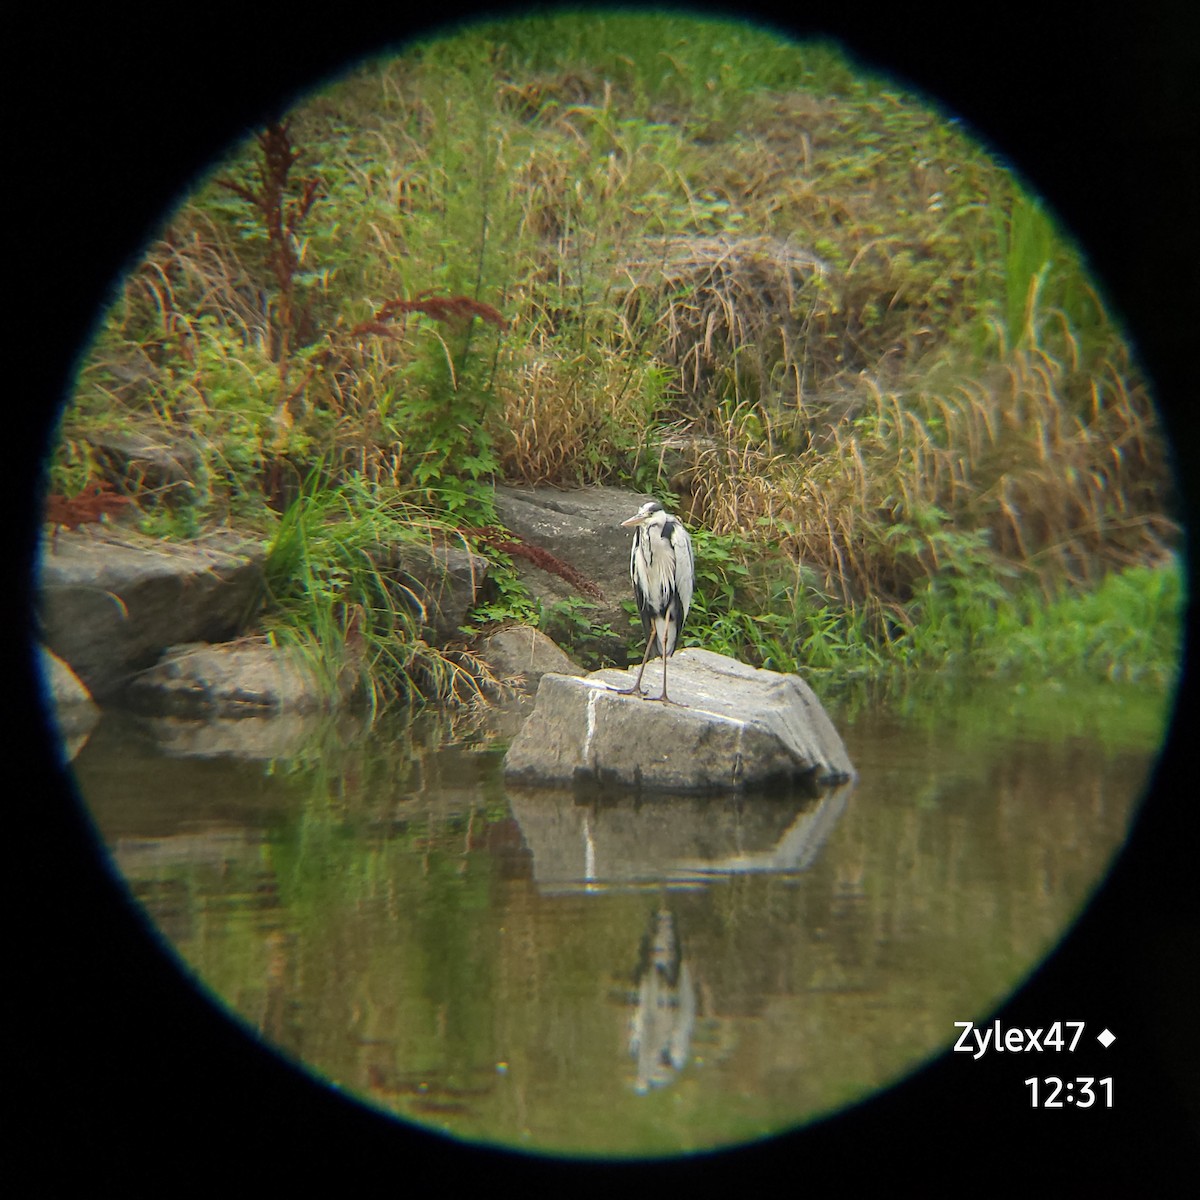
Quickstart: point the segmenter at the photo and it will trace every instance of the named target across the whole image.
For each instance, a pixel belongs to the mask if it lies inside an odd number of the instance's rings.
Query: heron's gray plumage
[[[634,689],[639,692],[642,674],[650,657],[657,654],[664,658],[664,684],[661,699],[666,699],[666,660],[676,649],[681,629],[690,608],[694,587],[694,559],[690,535],[678,519],[665,512],[661,504],[652,501],[642,506],[638,513],[623,524],[635,528],[630,561],[630,571],[636,602],[647,640],[645,655]]]

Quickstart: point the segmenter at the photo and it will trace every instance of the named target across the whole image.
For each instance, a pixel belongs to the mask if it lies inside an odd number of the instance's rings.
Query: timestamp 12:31
[[[1108,1077],[1097,1080],[1093,1077],[1079,1077],[1073,1080],[1065,1080],[1055,1077],[1040,1079],[1033,1077],[1022,1081],[1031,1090],[1031,1107],[1036,1108],[1062,1108],[1068,1106],[1088,1108],[1096,1104],[1102,1092],[1104,1108],[1113,1108],[1113,1078]]]

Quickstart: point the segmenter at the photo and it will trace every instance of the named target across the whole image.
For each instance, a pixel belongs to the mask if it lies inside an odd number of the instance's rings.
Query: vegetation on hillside
[[[628,484],[677,504],[697,531],[700,587],[686,639],[771,666],[849,676],[942,665],[1168,680],[1177,662],[1182,581],[1173,555],[1169,465],[1147,387],[1076,251],[1035,197],[953,122],[884,80],[859,76],[833,46],[791,44],[750,26],[670,16],[588,14],[485,24],[357,68],[233,151],[158,231],[120,287],[84,363],[51,468],[51,492],[71,498],[104,478],[96,430],[145,429],[198,448],[202,468],[187,499],[134,489],[148,529],[170,537],[233,521],[271,541],[272,628],[332,656],[361,643],[375,689],[460,695],[471,664],[425,644],[403,619],[376,546],[409,538],[464,540],[494,523],[492,482]],[[500,587],[513,612],[530,612],[500,561]]]

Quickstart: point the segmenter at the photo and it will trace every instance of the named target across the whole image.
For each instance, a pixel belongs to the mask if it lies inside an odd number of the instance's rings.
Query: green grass
[[[1107,576],[1094,592],[1063,594],[1046,605],[1038,595],[1020,596],[1015,605],[995,605],[996,620],[985,637],[975,637],[991,669],[1036,678],[1077,678],[1153,684],[1170,688],[1175,683],[1182,659],[1183,573],[1178,559],[1163,567],[1134,567]]]
[[[479,700],[496,682],[484,664],[465,649],[431,645],[427,639],[424,603],[402,566],[405,547],[422,553],[454,534],[433,518],[419,526],[414,506],[383,506],[359,479],[324,487],[315,473],[280,520],[266,562],[265,571],[270,602],[264,628],[278,643],[295,647],[306,657],[329,692],[358,691],[376,708],[395,700],[427,695],[455,705]]]
[[[902,692],[909,682],[938,676],[957,685],[969,677],[1077,684],[1106,682],[1145,685],[1170,693],[1176,683],[1182,659],[1185,588],[1182,563],[1174,557],[1159,566],[1137,566],[1107,575],[1097,588],[1081,591],[1065,587],[1048,599],[1037,584],[996,578],[981,538],[958,547],[956,563],[925,583],[910,606],[889,610],[877,605],[847,606],[826,595],[801,573],[782,580],[768,559],[747,565],[742,542],[701,532],[696,537],[698,588],[683,641],[775,670],[799,672],[837,691],[871,680]]]

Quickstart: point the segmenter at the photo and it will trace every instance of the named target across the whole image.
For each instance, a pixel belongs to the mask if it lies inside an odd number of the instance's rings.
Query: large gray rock
[[[103,430],[88,435],[87,440],[109,479],[129,494],[137,494],[142,502],[164,501],[168,504],[193,501],[201,491],[204,473],[203,458],[198,443],[186,437],[166,436],[165,431],[131,430]]]
[[[204,718],[232,718],[290,714],[308,714],[334,707],[334,701],[348,695],[354,683],[352,670],[347,670],[344,678],[323,686],[316,671],[296,653],[257,640],[216,645],[194,644],[170,648],[157,664],[137,674],[124,690],[122,699],[133,709],[157,716]]]
[[[824,785],[851,779],[855,774],[839,735],[812,690],[800,677],[753,668],[709,651],[689,647],[670,659],[670,694],[682,704],[664,704],[613,690],[631,684],[632,673],[607,669],[580,679],[557,675],[544,675],[538,690],[535,708],[509,750],[503,766],[507,780],[530,785],[592,787],[686,793],[741,791],[779,784]],[[644,686],[656,695],[661,661],[648,668]]]
[[[640,636],[621,603],[633,599],[628,567],[633,534],[620,523],[635,513],[648,497],[622,488],[596,487],[563,491],[547,487],[496,487],[495,508],[504,525],[528,545],[547,551],[600,591],[598,596],[581,589],[578,583],[514,555],[515,570],[533,596],[547,606],[577,598],[588,602],[587,619],[597,632],[587,648],[619,661],[626,661],[630,642]],[[611,632],[601,632],[605,625],[611,626]]]
[[[438,642],[462,639],[461,627],[466,623],[470,608],[479,600],[489,567],[488,559],[459,546],[433,546],[407,545],[394,548],[389,565],[390,569],[420,607],[419,619]]]
[[[534,627],[517,626],[500,630],[488,637],[481,648],[480,654],[498,676],[504,679],[518,679],[525,690],[534,691],[543,676],[549,673],[579,675],[584,673],[552,639]]]
[[[62,532],[45,542],[39,565],[39,608],[44,644],[67,662],[98,701],[112,697],[134,673],[154,663],[166,646],[186,641],[221,641],[237,635],[256,612],[262,592],[264,551],[257,543],[218,533],[184,544],[160,542],[128,530],[113,531],[90,525],[86,530]]]

